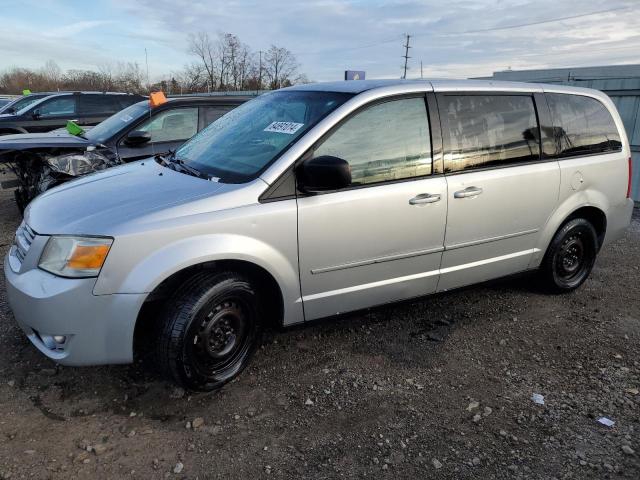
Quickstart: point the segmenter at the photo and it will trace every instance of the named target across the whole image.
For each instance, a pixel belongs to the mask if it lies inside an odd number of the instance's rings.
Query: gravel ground
[[[526,478],[539,479],[640,478],[640,211],[636,214],[627,237],[602,251],[591,278],[578,292],[562,296],[545,296],[531,287],[529,278],[504,281],[292,330],[269,332],[247,371],[218,393],[192,395],[161,381],[147,364],[93,368],[62,368],[42,357],[13,323],[0,277],[0,478],[357,478]],[[0,252],[4,256],[20,218],[10,193],[0,191]],[[596,422],[602,415],[616,422],[612,428]],[[536,405],[531,398],[535,392],[544,396],[544,405]]]

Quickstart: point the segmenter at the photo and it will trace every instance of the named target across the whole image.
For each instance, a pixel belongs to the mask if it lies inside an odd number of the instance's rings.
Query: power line
[[[433,35],[434,36],[447,36],[480,33],[513,29],[544,24],[573,19],[617,11],[630,9],[635,7],[625,6],[627,7],[619,7],[580,14],[544,20],[519,24],[504,26],[497,26],[484,29],[469,30],[465,31],[440,34]],[[416,34],[413,36],[420,36],[431,35],[426,33]]]

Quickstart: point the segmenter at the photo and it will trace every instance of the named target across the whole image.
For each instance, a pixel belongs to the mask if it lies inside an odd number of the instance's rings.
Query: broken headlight
[[[58,173],[62,173],[71,176],[80,176],[99,171],[117,164],[117,162],[111,160],[102,154],[94,150],[89,152],[89,150],[81,153],[71,153],[47,158],[46,161],[51,170]]]

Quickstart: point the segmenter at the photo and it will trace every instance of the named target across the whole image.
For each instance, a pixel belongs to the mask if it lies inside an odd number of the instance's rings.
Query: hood
[[[220,184],[174,171],[158,164],[151,158],[145,160],[109,169],[63,184],[48,191],[37,197],[28,207],[25,212],[25,221],[39,234],[66,234],[115,235],[121,227],[131,221],[159,210],[166,209],[231,189],[236,185]]]
[[[71,135],[67,133],[58,132],[58,133],[51,132],[47,133],[22,134],[10,135],[6,135],[0,136],[0,150],[21,150],[41,148],[59,148],[76,147],[83,148],[89,145],[89,141],[81,137]]]

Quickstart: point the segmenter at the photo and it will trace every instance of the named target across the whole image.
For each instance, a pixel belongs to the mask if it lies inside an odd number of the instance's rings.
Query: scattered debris
[[[597,421],[599,423],[608,427],[613,427],[611,426],[615,425],[615,421],[613,421],[608,418],[604,417],[600,417]]]
[[[205,422],[203,417],[196,417],[191,423],[191,425],[193,429],[197,429],[203,426]]]
[[[173,473],[178,474],[179,474],[183,471],[184,467],[183,463],[179,462],[174,466]]]
[[[438,459],[434,458],[433,460],[432,458],[432,463],[435,469],[439,469],[443,466],[441,462]]]
[[[480,403],[476,401],[471,401],[473,402],[470,402],[467,408],[467,411],[471,411],[479,407],[480,405]]]
[[[533,395],[532,393],[531,400],[536,404],[541,405],[545,405],[544,396],[540,394],[536,393],[534,393]]]
[[[623,445],[622,448],[622,450],[625,454],[630,455],[634,455],[635,453],[635,451],[628,445]]]

